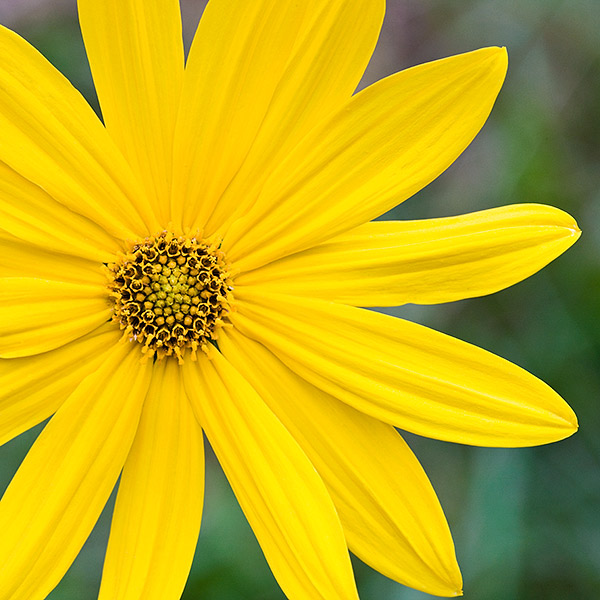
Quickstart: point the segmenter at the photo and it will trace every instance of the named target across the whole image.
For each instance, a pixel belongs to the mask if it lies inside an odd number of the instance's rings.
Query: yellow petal
[[[474,346],[417,324],[367,310],[321,301],[266,293],[257,287],[236,290],[239,312],[231,314],[232,321],[241,331],[263,343],[294,371],[314,385],[367,414],[401,428],[424,436],[467,444],[508,447],[536,445],[563,439],[576,431],[576,417],[568,405],[548,386],[516,365]]]
[[[0,230],[0,277],[15,277],[24,276],[91,285],[102,286],[106,285],[106,275],[102,272],[100,263],[70,255],[49,251],[43,247],[27,243],[6,232]]]
[[[406,303],[427,304],[448,302],[493,293],[521,281],[539,270],[566,250],[578,239],[580,232],[572,217],[556,208],[533,204],[502,207],[462,216],[419,221],[371,222],[334,238],[323,244],[269,264],[237,278],[236,285],[259,284],[273,291],[303,295],[360,306],[395,306]]]
[[[174,360],[163,360],[154,365],[152,382],[145,402],[138,430],[122,474],[114,512],[99,598],[101,600],[178,600],[182,594],[194,554],[200,528],[203,499],[204,470],[203,435],[182,388],[180,368]]]
[[[507,66],[506,51],[500,48],[487,48],[418,66],[380,81],[353,97],[351,101],[323,124],[310,131],[270,176],[253,208],[227,231],[222,247],[241,270],[248,270],[299,250],[305,249],[374,218],[416,193],[440,174],[459,156],[484,124],[502,84]]]
[[[194,410],[257,538],[274,575],[286,595],[291,598],[350,599],[358,600],[347,550],[341,526],[331,499],[322,481],[302,450],[245,379],[215,350],[209,360],[203,357],[197,362],[187,361],[183,364],[184,384]]]
[[[43,600],[56,585],[78,553],[94,525],[116,482],[134,437],[149,380],[151,365],[139,365],[139,350],[127,344],[117,344],[104,364],[82,382],[47,425],[27,455],[0,502],[0,565],[0,589],[4,598],[15,600]]]
[[[110,318],[111,313],[106,288],[100,284],[81,284],[22,277],[0,278],[0,358],[13,358],[35,354],[51,350],[71,341],[95,329]]]
[[[19,238],[53,251],[66,253],[102,262],[108,262],[114,259],[114,253],[120,248],[116,240],[90,220],[70,210],[51,197],[46,191],[29,181],[5,164],[0,161],[0,221],[2,229]]]
[[[308,130],[349,99],[359,80],[374,47],[383,17],[383,0],[376,0],[366,3],[355,0],[307,0],[301,3],[279,2],[275,0],[212,0],[203,15],[189,55],[175,145],[176,178],[173,199],[173,212],[178,223],[182,220],[186,227],[205,227],[205,233],[211,233],[236,212],[243,213],[253,202],[266,175]]]
[[[242,163],[254,139],[287,64],[303,23],[306,10],[305,2],[282,2],[278,0],[211,0],[204,11],[188,56],[174,145],[174,163],[176,167],[172,203],[174,226],[203,226],[218,199]]]
[[[49,195],[69,209],[94,221],[112,235],[124,239],[134,238],[146,234],[149,226],[156,228],[148,211],[141,214],[137,211],[145,208],[145,203],[140,201],[141,192],[128,166],[91,108],[75,89],[48,61],[23,39],[6,28],[0,28],[0,160],[26,179],[43,188]]]
[[[208,232],[225,227],[252,206],[265,180],[275,167],[308,131],[329,115],[347,103],[357,86],[374,49],[384,16],[385,4],[384,0],[327,0],[306,0],[308,23],[304,26],[294,52],[276,89],[253,143],[240,168],[220,199],[207,225]]]
[[[225,356],[250,383],[301,446],[323,479],[334,501],[350,548],[358,557],[381,573],[408,586],[436,595],[453,596],[461,592],[461,579],[448,526],[432,486],[416,458],[394,428],[355,410],[309,384],[293,373],[263,346],[233,330],[224,330],[219,339],[219,346]]]
[[[87,53],[107,130],[143,184],[146,192],[147,201],[151,202],[154,212],[163,227],[168,221],[168,209],[172,164],[173,133],[180,96],[184,64],[181,18],[179,0],[78,0],[79,18]]]
[[[106,324],[81,338],[50,352],[28,357],[13,359],[0,359],[0,445],[1,445],[44,420],[58,410],[71,393],[88,374],[95,371],[121,337],[121,332],[111,324]]]

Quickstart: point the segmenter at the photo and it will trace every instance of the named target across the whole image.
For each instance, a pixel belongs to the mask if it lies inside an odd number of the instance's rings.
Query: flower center
[[[185,350],[190,349],[192,360],[196,358],[197,348],[207,351],[210,340],[216,339],[216,333],[227,317],[232,299],[230,279],[224,255],[215,244],[193,237],[175,235],[168,231],[163,231],[136,244],[116,262],[108,265],[109,282],[108,286],[113,303],[113,320],[119,323],[128,338],[142,343],[142,352],[147,355],[153,355],[160,359],[174,354],[182,364]]]

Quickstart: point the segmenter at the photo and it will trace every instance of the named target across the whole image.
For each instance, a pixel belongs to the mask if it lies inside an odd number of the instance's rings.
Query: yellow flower
[[[81,26],[104,118],[104,126],[70,83],[25,41],[7,29],[0,30],[0,383],[0,443],[53,415],[13,479],[0,504],[0,600],[41,600],[52,590],[76,556],[121,475],[100,593],[102,600],[167,600],[180,598],[199,532],[203,494],[202,430],[206,433],[281,587],[290,599],[357,599],[347,548],[380,572],[404,584],[438,595],[459,595],[461,580],[447,523],[426,475],[394,427],[439,439],[477,445],[524,446],[555,441],[574,433],[576,417],[562,399],[541,381],[501,358],[432,330],[359,307],[445,302],[494,292],[531,275],[568,248],[580,235],[574,220],[558,209],[537,205],[515,205],[462,216],[422,221],[368,222],[427,185],[457,158],[485,122],[505,76],[506,50],[488,48],[415,67],[388,78],[352,96],[376,43],[384,11],[384,0],[209,0],[184,69],[179,3],[175,0],[78,0]]]

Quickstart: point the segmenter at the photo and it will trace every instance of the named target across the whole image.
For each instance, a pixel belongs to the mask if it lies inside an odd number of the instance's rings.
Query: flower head
[[[443,440],[490,446],[524,446],[560,440],[576,430],[575,414],[553,390],[525,371],[485,351],[416,324],[370,311],[364,307],[444,302],[491,293],[531,275],[568,248],[580,234],[571,216],[541,205],[515,205],[462,216],[420,221],[369,222],[431,182],[455,160],[483,126],[502,84],[507,62],[505,49],[488,48],[414,67],[353,94],[375,45],[384,12],[384,0],[209,0],[185,65],[178,0],[79,0],[80,23],[103,114],[103,124],[66,79],[25,41],[7,29],[0,29],[0,443],[53,415],[21,465],[0,503],[0,599],[43,599],[59,581],[79,551],[120,476],[100,595],[101,599],[178,599],[185,584],[201,524],[204,430],[282,588],[289,598],[357,599],[348,550],[398,582],[439,595],[459,595],[462,582],[446,520],[427,477],[395,427]]]

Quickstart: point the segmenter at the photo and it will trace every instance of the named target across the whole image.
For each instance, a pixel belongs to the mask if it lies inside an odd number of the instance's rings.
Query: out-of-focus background
[[[435,182],[392,212],[397,219],[453,215],[509,203],[534,202],[553,204],[575,215],[583,231],[582,239],[562,257],[530,279],[493,296],[434,307],[408,306],[392,311],[489,349],[530,370],[560,392],[578,413],[581,429],[573,438],[547,447],[513,450],[472,448],[406,435],[435,486],[451,526],[464,578],[466,600],[594,600],[600,596],[600,146],[600,2],[591,0],[388,0],[388,12],[379,45],[362,85],[414,64],[489,45],[505,45],[509,49],[510,67],[505,86],[484,130],[459,160]],[[213,456],[208,456],[206,509],[196,557],[184,600],[283,600],[280,592]],[[46,55],[97,106],[76,19],[75,0],[0,0],[0,23],[19,32]],[[49,599],[54,600],[90,600],[96,597],[110,521],[110,504],[76,562]],[[354,560],[359,590],[363,600],[423,600],[431,597],[394,583]],[[0,492],[5,487],[40,427],[0,448]],[[202,11],[205,0],[183,0],[182,7],[188,44]]]

